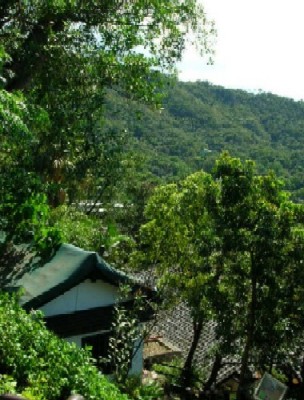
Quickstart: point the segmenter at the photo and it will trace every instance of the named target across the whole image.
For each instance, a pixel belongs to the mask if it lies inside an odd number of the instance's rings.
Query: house
[[[134,292],[139,289],[149,297],[153,296],[154,291],[141,285],[133,280],[127,275],[113,268],[94,252],[85,251],[72,245],[62,244],[49,261],[45,263],[25,263],[22,270],[19,264],[17,274],[12,274],[5,286],[6,290],[15,291],[22,287],[21,305],[28,311],[33,309],[42,311],[45,317],[45,321],[48,328],[67,341],[76,343],[80,347],[87,345],[92,346],[93,358],[106,357],[108,353],[109,340],[114,308],[120,301],[119,287],[124,284],[129,284]],[[136,343],[136,353],[132,361],[130,372],[135,374],[142,372],[142,343]],[[148,320],[152,316],[151,309],[141,315],[141,322]],[[135,301],[132,297],[123,302],[124,307],[132,307]],[[111,366],[107,365],[103,371],[105,373],[111,373]]]

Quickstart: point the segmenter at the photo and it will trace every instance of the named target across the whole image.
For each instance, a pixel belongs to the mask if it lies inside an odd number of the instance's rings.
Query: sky
[[[217,32],[215,47],[214,65],[209,65],[199,56],[194,48],[188,48],[182,62],[178,64],[179,79],[183,81],[194,81],[198,80],[207,81],[229,88],[242,89],[254,92],[261,90],[297,100],[304,100],[304,0],[201,0],[209,18],[214,20]]]

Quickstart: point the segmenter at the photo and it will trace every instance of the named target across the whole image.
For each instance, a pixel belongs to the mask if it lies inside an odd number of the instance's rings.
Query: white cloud
[[[218,33],[216,48],[215,62],[213,66],[208,66],[196,53],[194,48],[190,48],[186,51],[183,61],[177,68],[181,71],[179,75],[181,80],[205,80],[228,87],[241,88],[251,90],[260,89],[296,99],[304,99],[304,55],[303,51],[304,25],[303,21],[304,15],[304,4],[303,0],[243,0],[203,0],[208,16],[215,20]]]

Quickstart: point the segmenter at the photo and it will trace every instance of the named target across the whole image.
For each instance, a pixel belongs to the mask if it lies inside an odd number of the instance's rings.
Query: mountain
[[[167,182],[181,178],[200,168],[210,172],[215,160],[222,151],[228,150],[231,155],[256,161],[259,172],[272,170],[284,180],[287,189],[291,191],[295,200],[304,199],[304,183],[303,179],[304,167],[304,103],[266,93],[253,94],[240,90],[227,89],[204,82],[179,82],[169,88],[161,110],[154,110],[143,104],[138,104],[124,97],[114,90],[108,91],[105,106],[105,129],[127,130],[131,136],[131,149],[145,159],[145,173],[156,176],[162,181]]]

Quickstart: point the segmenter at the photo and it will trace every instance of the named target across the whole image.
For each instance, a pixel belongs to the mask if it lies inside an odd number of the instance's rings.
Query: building
[[[127,275],[113,268],[94,252],[86,251],[71,245],[63,243],[48,262],[43,263],[31,260],[18,267],[18,273],[12,273],[5,286],[6,290],[15,291],[22,288],[21,304],[28,312],[32,309],[41,310],[44,314],[47,327],[61,337],[82,347],[87,345],[92,346],[93,358],[107,357],[110,333],[114,314],[114,308],[118,303],[129,309],[135,304],[132,295],[126,300],[122,301],[120,297],[120,286],[126,284],[130,285],[132,294],[140,289],[145,296],[151,298],[155,292],[134,281]],[[140,341],[134,344],[137,350],[130,369],[131,373],[142,373],[142,345]],[[152,314],[151,309],[141,314],[140,321],[143,322],[151,318]],[[111,373],[111,365],[104,366],[103,373]]]

